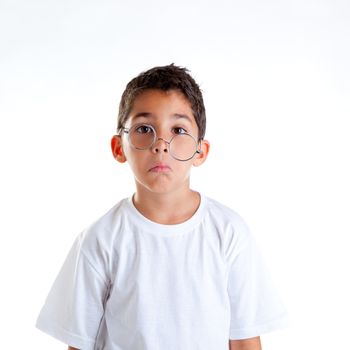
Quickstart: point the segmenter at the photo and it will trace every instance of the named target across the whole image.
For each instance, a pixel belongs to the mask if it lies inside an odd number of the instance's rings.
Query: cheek
[[[145,161],[142,156],[144,155],[139,152],[141,151],[134,150],[127,146],[127,147],[124,151],[125,156],[130,167],[133,171],[135,173],[140,171],[146,166]]]
[[[180,163],[178,167],[177,166],[175,172],[177,169],[178,174],[182,174],[184,177],[188,177],[190,174],[192,166],[192,162],[187,164],[185,163]]]
[[[135,149],[132,148],[129,143],[125,138],[122,143],[122,146],[124,155],[130,164],[131,163],[135,162],[134,159],[137,158],[137,154],[135,154]]]

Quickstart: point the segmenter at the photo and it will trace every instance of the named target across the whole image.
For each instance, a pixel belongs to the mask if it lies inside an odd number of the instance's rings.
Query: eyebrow
[[[190,122],[190,124],[193,124],[193,122],[191,118],[187,115],[185,114],[175,113],[170,116],[176,119],[184,119]],[[146,112],[141,112],[136,114],[131,118],[134,120],[138,118],[145,117],[145,118],[152,117],[153,115],[152,113]]]

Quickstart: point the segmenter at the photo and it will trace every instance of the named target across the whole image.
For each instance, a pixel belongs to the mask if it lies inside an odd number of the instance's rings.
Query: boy
[[[261,350],[259,335],[284,325],[286,318],[284,309],[278,300],[265,273],[260,256],[250,232],[241,218],[229,208],[189,188],[191,166],[199,166],[206,160],[209,150],[209,142],[204,139],[206,123],[205,109],[200,89],[186,69],[170,65],[148,70],[130,81],[121,98],[118,120],[118,134],[113,137],[111,143],[113,155],[118,162],[128,162],[134,174],[136,189],[134,196],[122,200],[106,214],[92,225],[77,238],[57,278],[37,321],[37,327],[69,345],[71,349],[96,350]]]

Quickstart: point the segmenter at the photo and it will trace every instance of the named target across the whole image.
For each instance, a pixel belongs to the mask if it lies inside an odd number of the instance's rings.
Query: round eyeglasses
[[[198,147],[198,143],[193,136],[187,133],[183,133],[175,134],[168,142],[162,138],[158,138],[155,130],[153,126],[148,124],[137,124],[129,128],[123,128],[123,132],[127,134],[129,142],[135,149],[140,150],[145,150],[149,149],[159,140],[163,140],[167,144],[170,155],[175,159],[181,161],[187,161],[193,158],[196,154],[200,154],[201,150]]]

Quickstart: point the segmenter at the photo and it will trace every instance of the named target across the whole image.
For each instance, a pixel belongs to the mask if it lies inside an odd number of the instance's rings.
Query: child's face
[[[130,144],[126,133],[121,136],[115,136],[112,140],[112,148],[114,155],[117,160],[122,162],[127,160],[135,176],[136,186],[138,191],[145,190],[157,193],[162,193],[185,190],[189,188],[189,178],[192,165],[197,166],[204,162],[209,149],[209,144],[206,140],[201,142],[202,154],[196,154],[192,159],[185,161],[180,161],[173,158],[169,152],[169,145],[163,140],[170,141],[173,136],[184,130],[198,140],[198,127],[195,121],[190,104],[183,94],[177,90],[172,90],[165,92],[161,90],[146,90],[135,99],[130,115],[126,123],[125,128],[129,128],[137,124],[147,124],[153,126],[156,132],[157,139],[153,145],[149,148],[144,150],[138,150]]]

